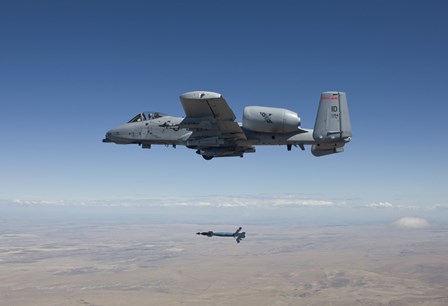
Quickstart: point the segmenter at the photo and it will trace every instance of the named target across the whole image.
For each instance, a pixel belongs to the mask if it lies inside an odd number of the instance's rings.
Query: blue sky
[[[327,202],[343,205],[375,207],[423,207],[448,206],[448,148],[446,130],[448,72],[448,25],[446,1],[243,1],[30,1],[0,2],[0,125],[3,132],[0,155],[0,201],[44,202],[119,201],[132,199],[174,202],[181,199],[191,203],[196,200],[241,202],[245,199],[275,199],[294,198],[297,205]],[[256,154],[248,154],[243,158],[222,158],[207,162],[187,148],[172,149],[161,146],[145,151],[136,146],[121,146],[100,143],[107,130],[125,122],[140,111],[154,110],[180,116],[184,114],[177,96],[191,90],[208,90],[222,93],[240,120],[244,105],[258,105],[288,108],[299,113],[304,127],[313,128],[320,92],[330,90],[347,91],[354,136],[344,153],[320,158],[312,157],[310,150],[289,152],[283,147],[258,147]]]

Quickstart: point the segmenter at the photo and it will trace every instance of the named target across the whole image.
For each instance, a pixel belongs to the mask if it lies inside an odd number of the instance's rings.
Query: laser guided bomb
[[[246,237],[245,234],[245,232],[241,232],[242,228],[243,227],[239,227],[234,233],[230,232],[215,232],[211,231],[203,232],[198,232],[195,234],[199,235],[203,235],[209,237],[217,236],[218,237],[231,237],[235,238],[237,243],[240,243],[241,240]]]

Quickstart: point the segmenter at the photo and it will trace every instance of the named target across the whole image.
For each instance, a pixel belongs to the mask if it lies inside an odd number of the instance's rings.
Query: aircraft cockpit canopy
[[[155,119],[160,118],[166,116],[165,114],[158,112],[144,112],[140,113],[131,119],[128,123],[138,122]]]

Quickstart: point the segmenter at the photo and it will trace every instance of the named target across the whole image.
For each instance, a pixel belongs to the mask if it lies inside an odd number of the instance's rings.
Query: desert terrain
[[[196,231],[216,230],[233,231],[238,225],[155,224],[141,222],[137,224],[114,221],[107,222],[58,220],[52,219],[45,222],[31,222],[32,218],[16,222],[4,217],[0,226],[0,305],[7,305],[216,305],[448,305],[448,229],[442,226],[419,229],[398,229],[389,224],[370,226],[338,226],[326,227],[273,225],[267,226],[241,224],[248,237],[239,245],[231,238],[195,236]]]

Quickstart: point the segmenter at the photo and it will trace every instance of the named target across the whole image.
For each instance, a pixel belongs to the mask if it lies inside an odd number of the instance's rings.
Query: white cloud
[[[335,204],[331,201],[322,200],[304,199],[293,199],[287,198],[289,199],[274,199],[272,205],[277,206],[331,206]]]
[[[417,229],[426,228],[430,225],[428,221],[422,218],[412,217],[404,217],[399,219],[393,223],[396,227],[404,229]]]
[[[67,204],[63,201],[45,200],[28,200],[14,199],[12,202],[19,205],[45,205],[63,206]]]
[[[326,200],[296,198],[289,196],[281,196],[277,197],[273,196],[261,197],[240,197],[210,196],[212,197],[198,198],[162,198],[155,201],[164,206],[182,206],[205,207],[273,207],[290,206],[329,206],[334,205],[334,202]]]
[[[388,202],[380,202],[378,203],[371,203],[365,206],[368,206],[366,207],[379,208],[392,208],[393,206],[394,205]]]
[[[262,196],[258,195],[256,196],[220,196],[198,197],[172,197],[150,198],[120,199],[90,200],[67,200],[63,201],[49,200],[30,200],[16,199],[11,202],[19,205],[23,205],[82,206],[96,206],[119,207],[138,207],[153,206],[174,207],[178,206],[189,207],[212,207],[216,208],[225,207],[291,207],[295,206],[302,207],[324,207],[337,205],[334,201],[307,198],[299,195],[274,195]]]

